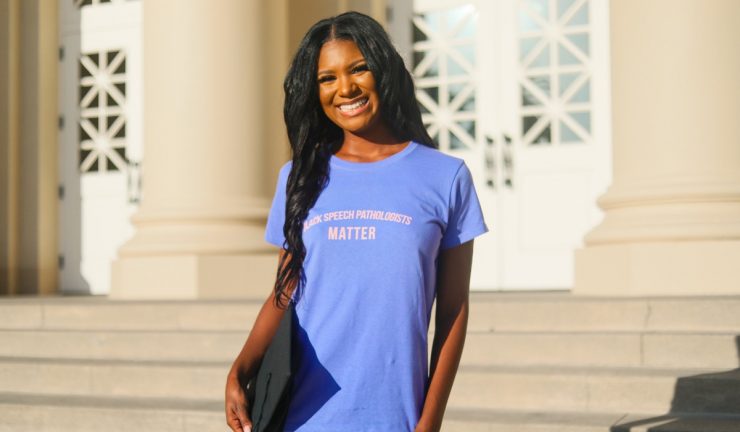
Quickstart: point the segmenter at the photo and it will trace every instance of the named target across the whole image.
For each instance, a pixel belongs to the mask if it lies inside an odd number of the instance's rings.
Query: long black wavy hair
[[[434,148],[438,148],[423,125],[420,111],[415,95],[413,80],[402,59],[382,26],[371,17],[357,12],[347,12],[318,22],[308,30],[292,60],[284,82],[284,118],[291,147],[292,165],[287,181],[287,195],[283,231],[285,238],[283,248],[289,251],[280,258],[274,290],[276,304],[282,308],[288,299],[288,289],[294,282],[297,296],[305,283],[303,264],[306,253],[302,237],[303,225],[309,210],[315,203],[328,178],[330,157],[342,146],[343,131],[327,118],[319,102],[317,74],[319,53],[324,43],[336,39],[353,41],[359,48],[375,81],[380,103],[380,116],[398,141],[412,141]]]

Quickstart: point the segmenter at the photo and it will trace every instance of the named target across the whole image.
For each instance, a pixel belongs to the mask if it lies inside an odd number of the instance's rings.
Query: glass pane
[[[526,0],[528,5],[532,10],[536,12],[547,21],[549,17],[548,0]]]
[[[423,51],[415,51],[414,50],[412,59],[413,63],[413,68],[415,69],[422,61],[423,60],[427,53]]]
[[[461,106],[459,111],[464,112],[468,112],[475,111],[475,93],[473,92],[466,100]]]
[[[539,117],[535,116],[524,116],[522,119],[522,135],[526,135],[536,122],[538,121]]]
[[[565,73],[559,75],[559,96],[562,96],[570,87],[580,74],[576,73]]]
[[[549,42],[543,49],[542,51],[534,60],[528,67],[546,67],[550,66],[550,57]]]
[[[569,50],[565,48],[562,44],[558,43],[558,47],[559,65],[571,65],[580,64],[580,62]]]
[[[82,78],[92,76],[91,72],[88,69],[83,63],[84,62],[80,61],[79,66],[79,77]]]
[[[578,123],[588,132],[591,133],[590,120],[590,112],[569,112],[570,116]]]
[[[560,124],[560,138],[561,142],[577,142],[581,141],[580,137],[568,127],[565,123],[561,121]]]
[[[472,140],[473,139],[474,139],[476,135],[476,128],[475,121],[470,120],[472,121],[461,121],[457,122],[460,127],[465,130]]]
[[[93,162],[88,169],[89,172],[94,172],[99,171],[99,163],[101,155],[94,153],[91,155]]]
[[[99,98],[100,92],[97,92],[97,90],[94,97],[89,104],[87,104],[86,108],[95,108],[99,107]]]
[[[438,103],[439,101],[439,92],[438,87],[429,87],[427,88],[421,88],[420,90],[427,94],[432,100]]]
[[[551,142],[551,128],[549,124],[548,125],[535,139],[534,139],[532,143],[535,144],[550,144]]]
[[[568,9],[574,4],[576,0],[559,0],[558,3],[558,18],[561,18]]]
[[[574,34],[570,34],[565,36],[586,55],[590,54],[589,53],[589,38],[587,33],[578,33]]]
[[[80,124],[79,131],[79,141],[81,142],[86,140],[90,140],[91,138],[87,132],[82,126],[82,124]]]
[[[450,76],[464,75],[468,72],[458,63],[458,61],[448,55],[444,57],[446,57],[447,61],[447,75]]]
[[[126,123],[123,123],[121,127],[115,135],[115,138],[125,138],[126,127]]]
[[[537,44],[540,40],[540,37],[535,37],[531,38],[522,38],[520,41],[520,60],[522,60],[530,54],[532,50]]]
[[[453,84],[449,84],[448,89],[449,99],[450,104],[453,100],[466,86],[467,85],[459,83],[455,83]]]
[[[470,17],[468,17],[463,25],[457,33],[457,37],[462,38],[471,38],[475,36],[476,32],[476,23],[477,13],[473,12]]]
[[[468,4],[457,7],[447,11],[447,28],[452,29],[456,27],[463,20],[467,20],[462,29],[467,29],[468,33],[471,29],[470,28],[474,22],[474,21],[470,15],[474,13],[475,9],[473,5]],[[462,32],[457,35],[462,37]],[[467,35],[472,37],[472,34]],[[474,31],[474,27],[472,30]]]
[[[118,84],[114,84],[115,88],[124,96],[126,95],[125,83],[116,83]]]
[[[423,31],[419,29],[416,23],[412,23],[412,39],[414,43],[419,42],[425,41],[428,39],[426,35]]]
[[[568,26],[579,25],[584,25],[588,24],[588,11],[589,3],[587,0],[584,5],[580,7],[573,17],[567,24]]]
[[[449,134],[450,136],[450,149],[467,149],[467,147],[455,134],[450,132]]]
[[[120,61],[120,63],[114,72],[114,74],[118,75],[119,74],[125,74],[126,70],[126,57],[123,57]]]
[[[435,58],[429,65],[425,70],[421,72],[421,77],[439,77],[439,69],[438,65],[439,61],[439,58]],[[434,55],[432,52],[428,52],[424,53],[414,52],[414,62],[419,62],[423,61],[424,57]],[[418,63],[415,64],[418,66]]]
[[[551,87],[550,82],[550,75],[540,75],[538,76],[530,76],[528,79],[544,92],[545,95],[549,96],[551,95],[550,91]]]
[[[109,171],[118,171],[118,169],[112,160],[108,158],[105,158],[106,164],[106,170]]]
[[[522,106],[537,106],[542,105],[542,102],[528,90],[523,86],[521,87],[522,93]]]
[[[578,90],[571,98],[569,102],[590,102],[590,87],[589,80],[586,80],[581,86]]]
[[[464,58],[468,61],[471,66],[475,66],[475,47],[472,45],[463,45],[456,48],[456,49],[462,56]]]
[[[112,150],[114,150],[122,160],[126,160],[125,147],[116,147]]]
[[[78,96],[79,94],[79,99],[78,103],[81,104],[86,95],[87,95],[92,88],[91,86],[87,86],[81,85],[80,84]]]
[[[434,33],[439,33],[442,31],[441,26],[442,12],[428,12],[430,13],[423,14],[422,17],[425,22],[430,29]]]

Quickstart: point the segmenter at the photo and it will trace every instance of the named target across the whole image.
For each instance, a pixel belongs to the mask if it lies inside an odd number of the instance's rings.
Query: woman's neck
[[[364,136],[345,131],[342,146],[335,154],[340,158],[362,162],[369,162],[379,160],[391,155],[403,149],[409,141],[407,140],[399,140],[389,133],[381,134],[376,134],[373,136]]]

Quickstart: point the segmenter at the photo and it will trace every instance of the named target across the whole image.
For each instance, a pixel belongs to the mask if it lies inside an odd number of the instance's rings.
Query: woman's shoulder
[[[444,152],[440,150],[421,143],[416,143],[418,148],[414,151],[417,153],[417,158],[426,169],[432,169],[438,172],[446,172],[450,171],[455,172],[464,164],[464,159]]]

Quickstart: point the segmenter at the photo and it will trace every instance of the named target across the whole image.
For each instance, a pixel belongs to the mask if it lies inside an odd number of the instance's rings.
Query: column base
[[[575,250],[575,277],[573,293],[577,295],[632,296],[638,297],[651,296],[702,295],[740,295],[740,266],[737,261],[740,256],[740,240],[728,240],[726,241],[695,241],[618,243],[589,246]]]
[[[120,258],[112,263],[112,282],[109,298],[114,299],[208,299],[243,298],[266,299],[274,285],[278,256],[276,252],[272,253],[238,254],[189,254],[175,255],[129,256]]]

